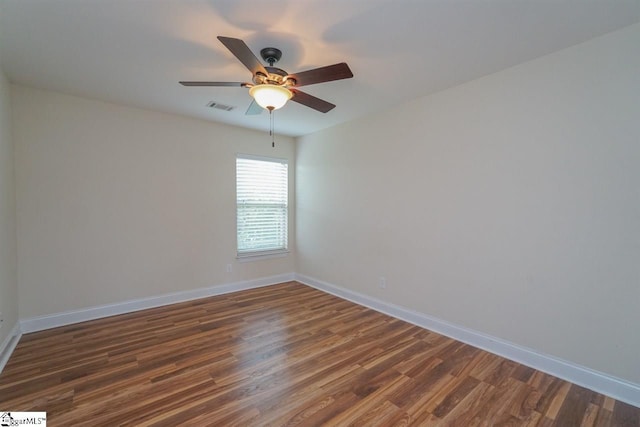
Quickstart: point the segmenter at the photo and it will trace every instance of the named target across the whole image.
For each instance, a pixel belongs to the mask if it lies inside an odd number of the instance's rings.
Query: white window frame
[[[258,259],[286,256],[289,252],[288,247],[289,207],[289,163],[287,159],[241,154],[236,154],[236,178],[235,182],[236,186],[236,247],[237,259],[241,261],[248,261]],[[284,210],[284,225],[283,229],[284,237],[283,246],[252,250],[241,247],[241,219],[243,202],[240,198],[239,191],[238,160],[249,160],[275,163],[283,165],[286,165],[286,172],[284,204],[264,203],[264,205],[272,207],[277,206]],[[260,206],[259,202],[254,204]]]

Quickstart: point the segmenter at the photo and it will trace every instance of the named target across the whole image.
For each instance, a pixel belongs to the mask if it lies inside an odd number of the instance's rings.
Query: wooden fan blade
[[[228,87],[246,87],[249,83],[237,82],[220,82],[198,81],[180,81],[179,83],[184,86],[205,86]]]
[[[245,115],[257,115],[261,114],[264,110],[262,107],[253,100],[245,113]]]
[[[218,36],[218,40],[224,44],[231,52],[235,56],[251,71],[253,75],[257,74],[259,72],[266,76],[269,74],[257,58],[251,51],[243,40],[228,37]]]
[[[343,79],[352,78],[353,74],[346,63],[340,63],[332,65],[318,68],[290,75],[289,77],[296,80],[296,87],[331,81]]]
[[[290,89],[293,94],[291,100],[316,110],[325,113],[335,108],[335,105],[321,99],[308,94],[299,90],[291,88],[293,89]]]

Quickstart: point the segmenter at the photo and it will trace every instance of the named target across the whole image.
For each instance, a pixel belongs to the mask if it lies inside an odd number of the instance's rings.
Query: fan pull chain
[[[271,108],[269,109],[270,119],[270,135],[272,138],[272,147],[275,147],[275,139],[274,124],[274,120],[273,109]]]

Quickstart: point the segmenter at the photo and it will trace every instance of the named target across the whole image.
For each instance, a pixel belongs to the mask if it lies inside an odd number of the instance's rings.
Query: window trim
[[[240,262],[246,262],[255,260],[277,258],[289,256],[289,229],[290,225],[289,221],[290,213],[289,209],[290,205],[290,181],[289,160],[285,158],[255,155],[240,153],[236,153],[235,158],[235,195],[236,213],[235,217],[236,253],[236,259]],[[287,166],[286,196],[286,223],[287,225],[285,242],[285,247],[277,249],[270,249],[241,252],[239,250],[238,243],[238,174],[237,163],[238,159],[252,160],[283,164]]]
[[[287,249],[282,250],[278,250],[249,252],[236,255],[236,259],[240,262],[247,262],[257,260],[262,260],[280,258],[286,257],[291,251]]]

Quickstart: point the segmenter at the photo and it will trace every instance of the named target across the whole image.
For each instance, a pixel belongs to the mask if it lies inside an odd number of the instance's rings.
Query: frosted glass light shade
[[[249,91],[250,95],[254,98],[258,105],[266,109],[278,109],[285,105],[286,103],[293,95],[291,91],[284,87],[271,84],[260,84],[250,88]]]

